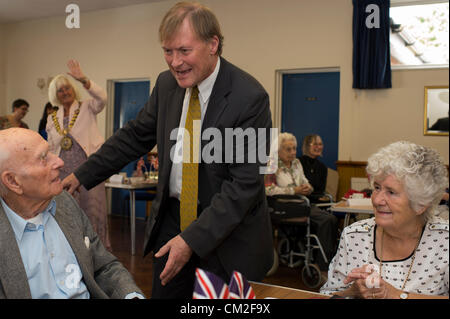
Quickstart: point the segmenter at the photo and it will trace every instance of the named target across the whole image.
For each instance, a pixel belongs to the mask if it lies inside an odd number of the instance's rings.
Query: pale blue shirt
[[[78,263],[73,251],[64,234],[60,228],[54,217],[56,209],[56,204],[54,199],[43,212],[31,219],[25,220],[10,209],[6,203],[0,198],[3,208],[15,234],[16,239],[26,272],[31,293],[33,299],[65,299],[69,298],[88,299],[90,295],[82,279],[82,274]]]

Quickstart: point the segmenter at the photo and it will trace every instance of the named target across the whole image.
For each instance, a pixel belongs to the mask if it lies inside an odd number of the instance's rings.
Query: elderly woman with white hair
[[[305,175],[301,163],[296,157],[297,151],[297,141],[295,136],[290,133],[281,133],[278,137],[278,167],[276,173],[265,176],[266,195],[270,196],[282,194],[295,195],[295,194],[308,195],[314,190]],[[336,251],[337,235],[337,218],[333,215],[315,206],[312,206],[310,216],[312,230],[318,237],[329,261]],[[328,263],[325,262],[320,254],[318,254],[317,263],[320,269],[325,272],[328,268]]]
[[[63,74],[57,75],[51,82],[49,86],[49,99],[52,105],[59,106],[59,110],[52,113],[48,119],[46,128],[50,150],[61,158],[65,164],[61,171],[61,180],[69,175],[91,155],[97,151],[105,141],[97,126],[97,114],[103,110],[106,104],[107,96],[104,90],[85,76],[78,61],[69,59],[68,65],[70,77]],[[111,250],[107,224],[106,195],[104,182],[88,191],[81,185],[79,193],[73,194],[86,214],[107,250]],[[91,97],[81,101],[81,95],[77,87],[70,78],[80,81]]]
[[[448,183],[447,170],[439,154],[432,149],[408,142],[396,142],[382,148],[368,159],[367,171],[373,189],[372,198],[375,217],[352,224],[344,229],[337,253],[330,265],[328,281],[321,289],[321,293],[332,294],[344,297],[401,299],[414,298],[435,298],[449,295],[449,225],[447,221],[435,216],[436,208]]]

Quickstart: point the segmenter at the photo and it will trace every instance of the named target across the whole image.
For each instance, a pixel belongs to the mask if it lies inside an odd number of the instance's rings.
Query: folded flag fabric
[[[193,299],[255,299],[256,297],[252,288],[248,282],[241,273],[234,271],[229,286],[218,276],[210,272],[197,268],[196,271],[196,277],[193,295]]]
[[[196,271],[196,277],[193,295],[193,299],[229,299],[229,291],[228,287],[222,279],[214,274],[210,272],[205,271],[201,269],[197,268]]]
[[[229,286],[229,290],[230,298],[228,299],[254,299],[256,298],[254,292],[252,288],[248,282],[243,276],[242,274],[236,271],[234,271]]]

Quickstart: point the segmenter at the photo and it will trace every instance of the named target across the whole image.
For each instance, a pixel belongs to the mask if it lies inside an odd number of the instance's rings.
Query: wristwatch
[[[400,295],[400,299],[408,299],[409,295],[407,292],[402,292]]]

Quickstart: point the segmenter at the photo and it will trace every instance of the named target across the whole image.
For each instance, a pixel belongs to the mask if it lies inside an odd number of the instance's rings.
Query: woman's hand
[[[357,298],[372,299],[391,299],[398,298],[401,292],[383,280],[375,269],[375,266],[366,264],[359,268],[355,268],[348,274],[344,281],[344,285],[353,282],[353,284],[347,292]]]
[[[79,81],[84,78],[85,78],[85,76],[81,69],[79,62],[76,60],[72,59],[68,61],[67,65],[69,69],[69,70],[68,74],[72,76],[75,79]]]
[[[72,59],[68,61],[67,65],[69,69],[69,72],[66,72],[70,75],[75,79],[82,83],[85,88],[89,90],[90,84],[89,79],[85,76],[78,61],[76,60]]]
[[[307,184],[302,184],[302,185],[294,187],[294,190],[295,194],[308,195],[311,193],[312,188]]]

